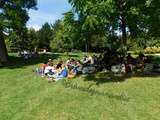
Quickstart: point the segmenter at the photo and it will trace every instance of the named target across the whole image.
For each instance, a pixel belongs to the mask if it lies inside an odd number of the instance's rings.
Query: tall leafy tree
[[[69,1],[73,7],[74,12],[77,14],[80,27],[81,35],[86,47],[86,50],[87,52],[89,48],[90,50],[91,45],[92,44],[90,44],[93,38],[93,36],[101,36],[101,40],[107,35],[110,30],[111,26],[110,28],[111,20],[113,23],[113,19],[110,17],[113,12],[114,11],[112,7],[113,1],[111,0],[106,1],[96,0],[97,1],[91,0],[82,0],[84,1],[69,0]]]
[[[29,46],[27,47],[31,50],[35,50],[33,51],[37,52],[39,44],[39,38],[38,40],[37,30],[36,32],[34,28],[32,28],[28,30],[28,40]]]
[[[6,62],[8,61],[7,56],[8,56],[5,43],[4,36],[5,34],[9,34],[9,32],[14,31],[17,35],[20,34],[24,34],[20,31],[23,29],[24,29],[29,18],[28,14],[28,10],[31,9],[35,9],[36,3],[37,5],[37,0],[0,0],[0,61],[2,62]]]
[[[74,24],[73,17],[72,15],[74,15],[70,12],[66,13],[65,12],[64,19],[63,21],[59,21],[59,20],[55,22],[55,24],[53,26],[53,32],[54,34],[52,42],[51,40],[51,45],[50,45],[52,49],[62,51],[67,51],[71,49],[72,47],[73,49],[73,36],[74,32],[73,29],[74,31],[72,24]]]
[[[75,0],[68,0],[69,2],[72,6],[75,14],[77,14],[77,15],[82,27],[82,33],[84,34],[86,41],[90,41],[93,35],[97,34],[98,30],[101,33],[109,34],[110,35],[115,36],[117,32],[122,34],[122,44],[127,47],[127,37],[131,35],[132,38],[143,37],[145,41],[148,36],[148,35],[155,36],[159,36],[159,33],[158,35],[160,29],[158,27],[160,23],[160,19],[159,15],[160,15],[159,1],[155,0],[103,0],[85,0],[81,1]]]
[[[57,20],[53,26],[54,35],[54,39],[51,42],[51,48],[55,49],[57,45],[60,51],[70,51],[72,49],[80,49],[81,43],[78,42],[82,42],[78,39],[81,35],[80,34],[79,25],[78,21],[75,20],[75,17],[72,11],[70,11],[65,13],[62,21]]]
[[[42,27],[38,32],[39,46],[41,48],[49,48],[50,44],[51,39],[52,41],[53,32],[50,24],[46,22],[46,23],[43,24]]]
[[[9,33],[9,35],[5,38],[8,38],[11,43],[12,43],[11,46],[12,47],[17,50],[20,51],[28,48],[30,44],[30,41],[28,41],[28,37],[27,32],[28,31],[27,28],[22,28],[21,31],[17,32],[19,31],[13,31]]]

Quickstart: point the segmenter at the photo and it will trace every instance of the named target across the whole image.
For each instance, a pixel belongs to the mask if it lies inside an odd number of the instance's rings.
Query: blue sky
[[[66,12],[71,9],[71,7],[68,2],[68,0],[38,0],[38,4],[37,6],[38,10],[30,10],[29,13],[30,19],[27,24],[27,26],[30,28],[31,27],[36,29],[37,30],[46,22],[48,22],[52,24],[56,21],[54,20],[61,19],[63,17],[62,13]]]

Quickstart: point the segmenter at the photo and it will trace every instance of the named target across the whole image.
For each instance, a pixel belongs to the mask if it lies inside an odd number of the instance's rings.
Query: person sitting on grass
[[[54,60],[50,59],[48,61],[51,66],[53,66],[53,61]]]
[[[88,57],[85,55],[84,55],[81,61],[83,65],[83,66],[87,66],[89,62]]]
[[[33,67],[33,72],[35,72],[37,74],[42,76],[43,78],[44,74],[44,71],[47,64],[44,62],[45,63],[41,63],[38,67],[34,68]]]
[[[64,64],[62,64],[61,67],[60,66],[58,70],[57,68],[57,73],[49,76],[50,78],[54,78],[53,79],[49,79],[49,81],[48,82],[61,80],[62,79],[67,77],[68,75],[68,71]]]
[[[57,65],[56,64],[56,69],[58,69],[62,67],[63,61],[59,61]]]
[[[85,56],[82,62],[84,66],[94,66],[95,62],[94,63],[94,59],[91,55],[87,56],[89,57]]]
[[[53,65],[48,62],[45,68],[44,73],[46,75],[49,73],[51,73],[53,69]]]
[[[46,63],[42,63],[41,65],[40,63],[40,68],[42,78],[44,75],[44,71],[47,65]]]
[[[83,61],[83,62],[82,66],[83,64],[82,73],[85,74],[92,73],[96,71],[93,57],[91,55],[84,60],[86,61]]]
[[[76,64],[76,60],[72,58],[69,60],[68,60],[66,65],[69,70],[73,69]]]
[[[73,78],[77,75],[78,71],[76,67],[74,68],[69,72],[68,77],[69,78]]]
[[[129,52],[126,58],[126,60],[125,69],[126,73],[132,72],[133,68],[133,58]]]
[[[80,61],[79,59],[76,63],[76,66],[75,66],[77,70],[78,74],[81,73],[82,73],[83,66],[81,62]]]
[[[140,53],[137,59],[137,64],[136,68],[141,70],[142,72],[145,66],[145,55],[142,53]]]
[[[59,61],[58,64],[57,64],[53,66],[52,64],[52,69],[50,69],[48,74],[46,75],[51,76],[58,73],[61,69],[62,67],[63,61]]]

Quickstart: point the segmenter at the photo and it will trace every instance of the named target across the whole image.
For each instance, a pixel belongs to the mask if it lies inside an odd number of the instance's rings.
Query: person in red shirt
[[[46,63],[41,63],[40,66],[41,75],[44,76],[44,72],[45,68],[47,65]]]

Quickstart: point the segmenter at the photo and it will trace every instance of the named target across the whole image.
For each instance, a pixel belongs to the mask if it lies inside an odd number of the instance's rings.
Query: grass
[[[61,81],[54,83],[48,83],[45,78],[40,77],[35,75],[31,72],[33,67],[43,61],[51,57],[56,59],[55,61],[62,59],[67,59],[67,56],[64,54],[58,54],[56,55],[47,55],[43,56],[39,59],[32,61],[24,61],[18,58],[11,57],[11,59],[17,59],[13,66],[6,67],[0,68],[0,120],[159,120],[160,116],[160,80],[160,76],[139,76],[129,77],[131,76],[120,78],[114,77],[112,78],[104,73],[100,73],[89,75],[85,75],[79,76],[74,79],[65,79]],[[71,57],[79,58],[83,54],[70,54]],[[158,61],[158,58],[155,59]]]

